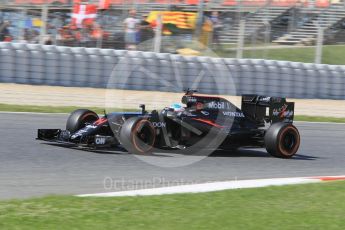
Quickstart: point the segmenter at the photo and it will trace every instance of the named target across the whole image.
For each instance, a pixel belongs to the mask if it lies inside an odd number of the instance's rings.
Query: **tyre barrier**
[[[197,88],[201,93],[214,94],[228,94],[232,95],[255,94],[295,98],[318,99],[345,99],[345,66],[315,64],[268,60],[200,57],[183,56],[172,54],[106,49],[56,46],[48,46],[44,45],[0,42],[0,82],[9,83],[79,87],[115,88],[119,89],[179,92],[187,88]]]

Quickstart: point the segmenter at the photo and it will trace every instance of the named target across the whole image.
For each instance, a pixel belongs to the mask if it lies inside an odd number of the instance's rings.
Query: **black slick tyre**
[[[137,117],[133,117],[126,120],[122,126],[120,132],[119,138],[120,142],[125,149],[129,152],[135,154],[145,155],[150,153],[154,146],[156,139],[156,132],[154,127],[152,123],[148,120],[144,118]]]
[[[282,158],[290,158],[294,156],[298,150],[300,145],[300,135],[297,129],[294,125],[286,123],[273,123],[266,132],[264,140],[266,149],[268,153],[275,157]]]
[[[79,109],[74,111],[73,111],[68,118],[66,125],[66,130],[71,131],[69,132],[73,133],[86,126],[87,123],[92,123],[97,120],[99,119],[98,115],[94,112],[90,110],[84,109]]]

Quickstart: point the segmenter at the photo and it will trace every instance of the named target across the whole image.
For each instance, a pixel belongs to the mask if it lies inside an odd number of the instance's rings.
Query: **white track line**
[[[248,180],[230,181],[220,182],[216,182],[200,184],[186,185],[176,186],[157,188],[137,190],[125,191],[103,193],[76,195],[79,197],[113,197],[136,196],[166,195],[169,194],[194,193],[199,193],[219,191],[233,189],[254,188],[272,186],[276,186],[298,184],[315,183],[324,181],[335,180],[345,180],[345,176],[330,176],[326,177],[313,177],[283,178],[266,179]]]
[[[330,124],[334,125],[332,124],[337,125],[345,125],[345,123],[339,122],[320,122],[304,121],[295,121],[292,123],[297,123],[304,124],[302,123],[311,124]]]

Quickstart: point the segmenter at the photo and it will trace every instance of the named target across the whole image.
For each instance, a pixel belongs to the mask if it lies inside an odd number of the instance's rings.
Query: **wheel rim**
[[[138,122],[138,123],[133,131],[133,142],[135,149],[141,153],[145,153],[150,151],[153,147],[155,140],[155,132],[154,128],[151,124],[151,123],[145,120],[143,120]]]
[[[149,126],[145,125],[143,125],[143,126],[140,130],[139,129],[136,133],[137,138],[144,143],[150,145],[153,139],[152,136],[153,132],[152,134],[151,129]]]
[[[288,127],[290,128],[285,129],[281,135],[280,142],[279,146],[281,154],[285,155],[285,156],[289,157],[293,155],[297,152],[299,145],[299,136],[297,132],[292,128]]]
[[[296,137],[295,135],[291,133],[288,133],[283,136],[283,145],[282,147],[286,150],[290,152],[290,151],[294,149],[296,142]]]

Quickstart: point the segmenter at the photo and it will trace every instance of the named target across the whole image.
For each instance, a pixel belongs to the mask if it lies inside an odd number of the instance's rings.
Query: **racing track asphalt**
[[[83,151],[76,149],[72,149],[44,144],[35,140],[36,128],[64,128],[67,115],[20,114],[0,113],[0,199],[24,198],[54,194],[77,194],[94,193],[164,186],[185,183],[194,183],[240,179],[251,179],[284,177],[330,175],[345,175],[345,153],[344,149],[345,135],[345,124],[295,123],[300,131],[302,139],[301,147],[297,156],[289,160],[270,157],[263,149],[255,150],[241,150],[234,153],[223,153],[214,155],[188,166],[173,168],[163,168],[148,164],[134,156],[123,152],[113,152],[107,153]],[[106,179],[106,186],[112,190],[104,189],[104,180]]]

